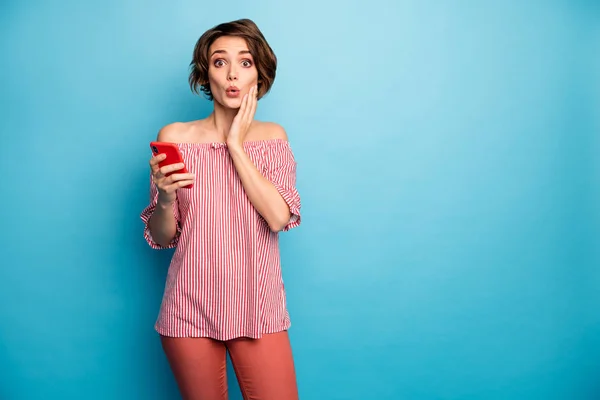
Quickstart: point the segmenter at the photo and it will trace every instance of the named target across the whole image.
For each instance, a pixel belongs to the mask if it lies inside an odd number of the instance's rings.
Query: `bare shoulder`
[[[287,141],[288,137],[286,132],[282,125],[273,122],[255,121],[255,136],[258,140],[266,140],[279,139]]]
[[[175,122],[164,126],[160,129],[157,135],[157,141],[162,142],[178,142],[185,141],[185,138],[189,133],[192,126],[190,122]]]

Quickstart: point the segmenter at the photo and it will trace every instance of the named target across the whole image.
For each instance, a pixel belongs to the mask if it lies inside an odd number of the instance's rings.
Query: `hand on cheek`
[[[231,146],[241,146],[243,143],[250,126],[254,118],[257,106],[258,89],[256,85],[251,87],[248,93],[244,95],[241,105],[235,118],[234,119],[227,137],[227,143]]]

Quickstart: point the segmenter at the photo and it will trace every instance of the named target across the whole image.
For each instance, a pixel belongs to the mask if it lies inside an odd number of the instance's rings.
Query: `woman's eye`
[[[219,59],[220,60],[215,60],[214,64],[216,67],[220,67],[224,65],[224,61]]]
[[[252,64],[249,60],[245,60],[241,63],[246,67],[250,67]]]

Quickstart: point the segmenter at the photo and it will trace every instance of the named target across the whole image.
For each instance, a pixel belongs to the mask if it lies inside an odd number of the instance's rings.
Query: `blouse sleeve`
[[[155,184],[152,181],[150,188],[150,203],[142,212],[140,216],[144,224],[144,230],[143,234],[145,239],[152,249],[167,249],[177,247],[181,233],[181,219],[179,209],[179,203],[177,198],[173,205],[173,214],[176,220],[176,226],[177,230],[174,239],[166,246],[162,246],[153,239],[149,227],[149,220],[157,206],[158,194],[158,190]]]
[[[287,231],[301,224],[301,216],[300,212],[301,206],[300,196],[296,188],[296,170],[297,164],[288,140],[275,145],[269,146],[269,155],[266,170],[266,177],[276,188],[287,204],[290,210],[291,218],[281,231]]]

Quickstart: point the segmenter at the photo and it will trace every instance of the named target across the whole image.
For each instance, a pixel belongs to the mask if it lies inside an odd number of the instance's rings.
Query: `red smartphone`
[[[149,144],[154,157],[160,154],[166,154],[166,157],[163,161],[159,162],[159,167],[163,168],[161,167],[168,165],[180,163],[184,163],[183,158],[176,144],[167,142],[154,142],[154,141]],[[189,173],[185,165],[182,169],[165,174],[168,176],[176,172],[179,173]],[[182,188],[192,188],[194,184],[190,184]]]

